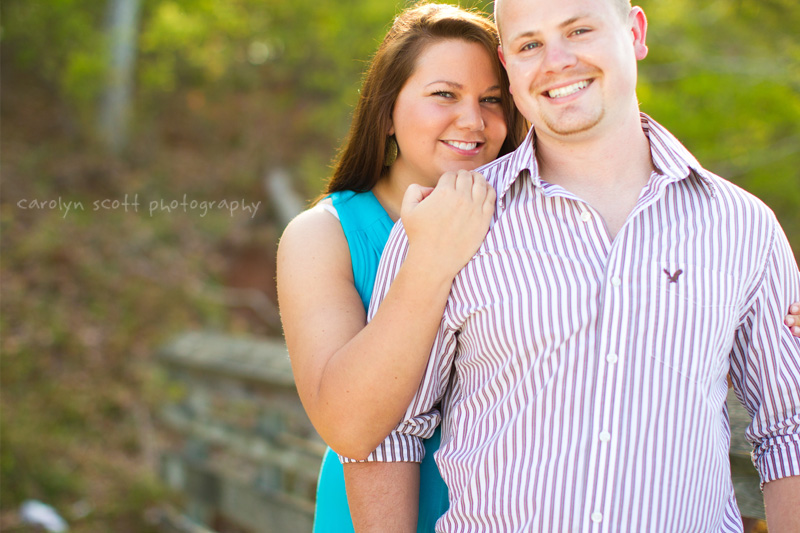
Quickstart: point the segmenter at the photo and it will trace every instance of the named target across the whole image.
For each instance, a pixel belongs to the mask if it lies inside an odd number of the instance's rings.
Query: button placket
[[[623,349],[618,340],[625,337],[620,333],[623,328],[622,324],[613,318],[619,315],[625,294],[624,280],[628,279],[628,269],[624,261],[624,253],[618,239],[612,243],[607,257],[606,272],[598,331],[604,332],[598,340],[597,363],[602,370],[602,377],[599,383],[599,393],[596,399],[602,406],[597,413],[594,428],[594,442],[591,448],[598,466],[597,487],[591,497],[590,517],[593,528],[601,528],[607,517],[603,513],[610,490],[613,485],[615,466],[619,460],[619,442],[612,430],[619,426],[619,407],[614,389],[620,386],[620,353]]]

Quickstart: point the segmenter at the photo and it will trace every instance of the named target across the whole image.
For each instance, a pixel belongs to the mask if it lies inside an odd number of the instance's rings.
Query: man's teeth
[[[548,91],[548,96],[552,98],[558,98],[568,96],[577,92],[585,88],[589,85],[589,80],[584,80],[579,82],[563,87],[555,89]]]
[[[448,144],[456,148],[463,150],[473,150],[478,147],[478,142],[471,142],[449,141],[444,141]]]

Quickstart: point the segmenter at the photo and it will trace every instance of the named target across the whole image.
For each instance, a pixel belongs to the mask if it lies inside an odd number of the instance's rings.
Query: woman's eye
[[[573,34],[576,35],[581,35],[590,32],[591,30],[587,28],[581,28],[573,31]]]
[[[502,102],[501,97],[497,96],[493,96],[491,97],[487,97],[483,99],[483,102],[491,104],[499,104]]]
[[[446,98],[454,98],[454,94],[452,92],[448,91],[437,91],[432,94],[435,96],[440,96]]]

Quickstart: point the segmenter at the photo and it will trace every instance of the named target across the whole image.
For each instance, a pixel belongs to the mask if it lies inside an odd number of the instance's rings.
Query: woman
[[[454,276],[477,250],[488,229],[496,196],[480,175],[462,171],[480,166],[515,148],[524,136],[525,126],[507,91],[508,83],[496,53],[498,41],[494,26],[485,17],[447,5],[422,5],[400,14],[379,48],[366,75],[350,132],[326,192],[328,198],[293,221],[281,239],[278,261],[278,288],[285,334],[301,400],[320,435],[336,452],[353,457],[364,457],[382,441],[403,414],[421,378]],[[365,327],[366,314],[379,258],[393,223],[402,215],[411,243],[408,257],[390,293],[371,323]],[[329,449],[320,477],[315,531],[351,531],[340,464]],[[435,521],[447,508],[447,494],[431,456],[438,445],[438,432],[429,442],[421,477],[419,531],[432,531]]]
[[[496,57],[497,37],[493,25],[484,17],[449,6],[423,4],[400,14],[379,48],[365,78],[350,133],[326,192],[327,198],[292,221],[281,240],[278,259],[278,290],[286,339],[301,400],[321,437],[339,453],[355,458],[366,457],[399,421],[420,381],[454,276],[475,252],[487,231],[496,196],[479,174],[467,172],[515,148],[524,136],[524,124],[507,91],[507,79]],[[315,531],[352,531],[340,463],[328,449],[319,481]],[[401,216],[410,242],[409,254],[389,293],[372,321],[365,327],[366,315],[379,258],[391,226]],[[447,506],[446,490],[431,459],[440,434],[426,442],[426,455],[421,470],[418,531],[430,531]]]

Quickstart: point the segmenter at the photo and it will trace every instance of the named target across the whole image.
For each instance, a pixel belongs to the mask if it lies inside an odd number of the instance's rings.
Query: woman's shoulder
[[[352,288],[354,282],[348,243],[340,223],[331,213],[318,205],[299,214],[286,227],[278,245],[277,258],[277,275],[279,292],[290,299],[297,298],[297,294],[309,292],[315,294],[333,287]]]
[[[349,260],[349,253],[345,236],[339,220],[331,211],[333,207],[329,199],[325,199],[295,217],[286,227],[281,237],[278,248],[279,257],[294,263],[311,259],[323,261],[338,261],[340,256]]]
[[[287,239],[316,240],[315,236],[329,237],[330,235],[342,232],[341,225],[336,214],[336,211],[330,198],[325,198],[312,207],[302,212],[289,222],[282,235],[281,242],[283,242]]]

